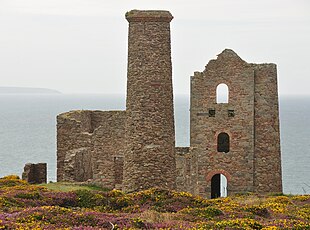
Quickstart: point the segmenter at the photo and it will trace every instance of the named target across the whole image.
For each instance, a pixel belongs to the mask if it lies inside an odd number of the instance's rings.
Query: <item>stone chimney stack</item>
[[[126,149],[125,153],[123,189],[127,192],[137,191],[154,187],[158,187],[171,189],[175,189],[175,177],[176,173],[175,158],[175,141],[174,118],[173,99],[172,76],[171,51],[170,28],[170,21],[174,18],[169,11],[147,11],[133,10],[126,13],[126,18],[129,23],[128,50],[127,94],[126,111],[127,115],[126,122]]]

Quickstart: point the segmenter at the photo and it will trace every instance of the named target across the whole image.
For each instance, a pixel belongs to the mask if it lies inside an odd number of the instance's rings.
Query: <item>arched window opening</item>
[[[223,132],[219,134],[217,140],[217,151],[219,152],[223,152],[228,153],[230,148],[230,138],[228,134],[224,132]]]
[[[218,85],[216,89],[216,103],[228,103],[229,99],[229,90],[227,85],[223,83],[222,83]]]
[[[222,174],[216,174],[212,177],[211,182],[211,198],[226,197],[227,197],[227,178]]]

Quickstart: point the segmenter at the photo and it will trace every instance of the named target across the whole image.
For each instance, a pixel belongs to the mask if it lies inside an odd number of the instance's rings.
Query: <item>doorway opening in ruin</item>
[[[222,83],[218,85],[216,89],[216,103],[228,103],[229,99],[229,90],[227,85],[223,83]]]
[[[230,138],[228,134],[224,132],[223,132],[219,134],[217,138],[217,151],[220,152],[228,153],[230,150]]]
[[[216,174],[212,177],[211,182],[211,198],[226,197],[227,197],[227,178],[222,174]]]

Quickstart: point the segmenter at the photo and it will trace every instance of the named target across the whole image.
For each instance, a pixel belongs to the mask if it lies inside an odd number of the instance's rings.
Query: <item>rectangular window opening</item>
[[[228,110],[228,117],[234,117],[235,115],[235,114],[234,110]]]
[[[215,117],[215,109],[208,109],[209,118],[210,117]]]

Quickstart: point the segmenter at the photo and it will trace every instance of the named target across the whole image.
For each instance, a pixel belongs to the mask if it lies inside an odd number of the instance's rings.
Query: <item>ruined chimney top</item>
[[[160,10],[132,10],[128,12],[127,12],[125,16],[128,22],[170,22],[173,18],[172,14],[168,11]]]

